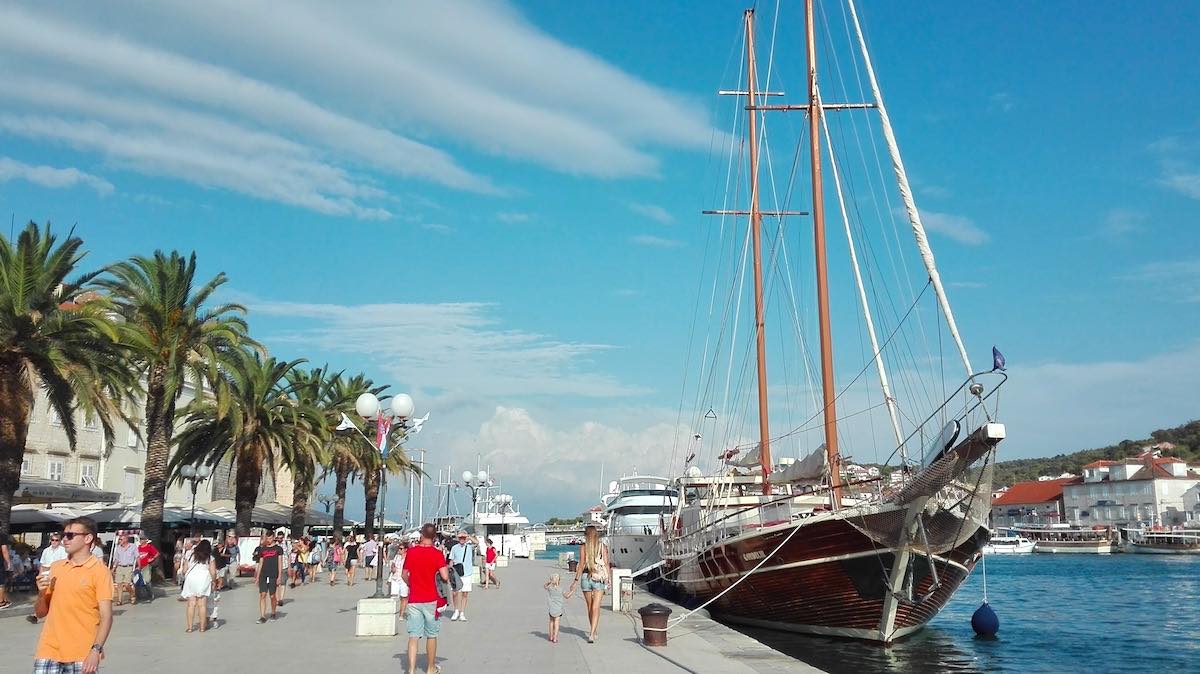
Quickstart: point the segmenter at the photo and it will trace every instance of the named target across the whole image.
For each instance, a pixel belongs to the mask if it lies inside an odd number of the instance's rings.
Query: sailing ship
[[[720,399],[696,422],[683,474],[673,481],[680,498],[661,539],[662,564],[655,582],[690,606],[702,606],[721,619],[758,626],[889,643],[918,631],[944,607],[978,562],[990,534],[987,524],[991,495],[991,466],[1006,429],[996,419],[999,388],[1006,378],[998,351],[991,371],[975,371],[963,344],[907,177],[853,1],[845,5],[847,33],[870,87],[869,101],[827,102],[818,86],[815,2],[807,0],[803,7],[807,66],[807,100],[795,105],[771,103],[784,93],[771,90],[758,84],[754,9],[744,11],[744,80],[738,90],[720,92],[738,97],[745,139],[731,144],[732,152],[745,147],[748,207],[704,211],[733,221],[753,262],[754,355],[758,414],[744,425],[757,424],[757,443],[739,460],[743,445],[720,451],[718,467],[706,473],[691,461],[704,446],[702,423],[717,418]],[[822,435],[824,444],[798,461],[772,461],[772,448],[799,433],[772,435],[769,419],[763,259],[764,217],[779,224],[799,221],[813,236],[820,400],[814,403],[816,425],[805,429]],[[846,177],[835,161],[827,114],[874,114],[903,208],[883,211],[882,216],[907,219],[927,282],[912,304],[929,301],[931,311],[895,310],[894,329],[880,340],[871,301],[883,292],[864,281],[852,231],[854,204],[844,200]],[[853,384],[874,368],[882,391],[882,402],[868,409],[886,409],[894,470],[885,478],[854,479],[843,469],[842,434],[848,431],[839,414],[848,385],[839,390],[835,376],[825,215],[824,146],[846,229],[849,257],[870,350]],[[887,362],[916,321],[938,319],[937,334],[948,333],[954,361],[960,360],[966,374],[959,384],[939,388],[936,400],[905,405],[891,385]],[[760,141],[768,112],[802,112],[807,120],[789,164],[808,164],[811,181],[812,213],[760,207]],[[696,386],[709,400],[716,399],[711,375]],[[737,421],[726,422],[726,437],[737,431]],[[781,232],[775,236],[775,246],[787,243]],[[721,340],[731,331],[722,326]]]

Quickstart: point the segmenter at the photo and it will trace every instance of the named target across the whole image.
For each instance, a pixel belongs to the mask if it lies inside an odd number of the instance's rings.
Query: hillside
[[[1113,445],[1045,458],[1018,459],[998,462],[995,467],[994,486],[1007,486],[1019,481],[1035,479],[1043,475],[1055,476],[1067,472],[1079,475],[1083,465],[1098,460],[1116,460],[1135,456],[1144,446],[1164,442],[1174,443],[1177,447],[1169,453],[1192,463],[1200,463],[1200,419],[1181,426],[1152,432],[1150,438],[1138,440],[1125,440]]]

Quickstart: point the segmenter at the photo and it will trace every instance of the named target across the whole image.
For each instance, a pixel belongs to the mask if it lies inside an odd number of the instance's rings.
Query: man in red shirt
[[[140,542],[137,550],[138,556],[137,565],[138,577],[140,581],[148,590],[151,588],[153,580],[152,575],[152,566],[159,558],[160,554],[158,550],[152,543],[147,535],[143,534],[140,537]],[[135,590],[132,603],[137,604],[137,598],[136,585],[139,584],[135,577]]]
[[[409,588],[409,601],[406,613],[406,626],[409,637],[407,650],[408,662],[408,672],[416,672],[416,659],[419,639],[425,637],[427,645],[427,660],[426,673],[432,674],[436,673],[436,643],[441,627],[435,610],[439,595],[437,591],[435,579],[438,574],[448,585],[450,578],[445,556],[433,544],[436,533],[435,527],[428,523],[421,526],[419,545],[408,550],[404,561],[402,575]]]

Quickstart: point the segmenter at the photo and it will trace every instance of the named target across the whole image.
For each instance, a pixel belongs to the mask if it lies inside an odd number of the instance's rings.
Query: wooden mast
[[[822,382],[824,406],[823,410],[826,450],[831,478],[831,499],[834,510],[841,508],[840,466],[836,420],[836,394],[834,378],[831,328],[830,323],[827,261],[820,145],[822,111],[817,81],[814,8],[814,0],[805,0],[805,16],[808,69],[808,105],[810,153],[813,199],[814,238]]]
[[[771,491],[769,480],[771,461],[768,410],[765,330],[761,246],[762,215],[759,203],[759,164],[756,98],[756,63],[753,25],[754,9],[746,9],[744,14],[747,61],[747,98],[750,174],[750,223],[752,235],[757,355],[758,403],[760,438],[760,460],[763,479],[763,495],[770,495]]]

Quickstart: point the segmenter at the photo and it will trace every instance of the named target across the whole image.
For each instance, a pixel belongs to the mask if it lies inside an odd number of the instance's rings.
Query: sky
[[[17,227],[30,220],[76,230],[94,267],[157,249],[197,252],[202,275],[229,274],[222,297],[248,306],[252,332],[276,355],[366,374],[412,396],[430,421],[408,446],[425,449],[430,471],[488,466],[532,520],[577,513],[596,503],[602,484],[625,471],[668,471],[680,437],[692,435],[696,331],[716,224],[699,211],[722,207],[737,105],[716,91],[741,87],[742,3],[364,2],[335,10],[318,3],[217,2],[5,3],[0,7],[0,209]],[[973,363],[987,370],[992,344],[1004,350],[1009,368],[1000,410],[1009,430],[1000,458],[1039,456],[1107,444],[1200,417],[1200,90],[1195,85],[1200,4],[1052,3],[863,3],[859,10],[905,162]],[[763,85],[804,101],[802,25],[796,3],[758,5]],[[855,91],[844,78],[855,59],[831,36],[819,53],[826,102]],[[783,112],[768,123],[784,177],[803,119]],[[854,342],[839,359],[839,387],[861,367],[861,333],[839,316],[834,338]],[[834,303],[855,306],[844,263],[833,270]],[[844,29],[842,10],[822,2],[821,27],[834,36]],[[782,238],[796,249],[812,246],[802,220]],[[789,373],[773,371],[769,382],[791,406]],[[806,178],[794,181],[796,207],[810,199]],[[796,251],[791,272],[807,288],[803,255]],[[401,518],[406,499],[392,495],[387,515]],[[850,134],[847,122],[831,122],[831,132]],[[350,514],[361,513],[361,498],[352,492]],[[777,423],[805,414],[786,408]]]

